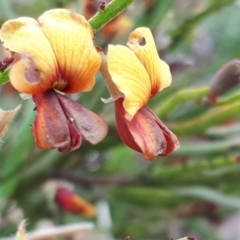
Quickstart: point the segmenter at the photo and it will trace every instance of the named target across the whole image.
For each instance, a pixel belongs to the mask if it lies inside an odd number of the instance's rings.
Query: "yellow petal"
[[[101,63],[100,71],[106,83],[108,89],[111,95],[110,98],[106,99],[102,98],[100,99],[105,103],[109,103],[118,100],[120,98],[124,98],[124,95],[122,94],[114,83],[108,69],[107,55],[103,55]]]
[[[48,40],[39,25],[38,22],[31,18],[26,17],[22,17],[16,19],[5,22],[2,26],[0,33],[0,38],[2,43],[4,47],[12,52],[16,52],[19,58],[29,59],[34,65],[36,69],[39,73],[39,81],[38,85],[43,84],[43,87],[40,87],[38,92],[40,93],[43,89],[45,90],[49,88],[53,85],[53,81],[57,78],[57,65],[55,56],[50,44]],[[17,77],[24,78],[24,76],[18,76],[11,74],[10,81],[18,81]],[[31,93],[30,91],[25,93]],[[20,89],[17,90],[21,91]]]
[[[129,40],[127,46],[135,53],[138,58],[142,63],[146,69],[150,77],[151,81],[151,95],[153,96],[163,89],[169,86],[172,82],[172,78],[169,67],[165,62],[160,59],[157,51],[153,37],[151,31],[147,28],[141,27],[138,28],[129,35]]]
[[[91,90],[95,83],[95,76],[100,67],[101,61],[101,55],[97,51],[93,43],[93,34],[91,26],[84,17],[72,11],[63,9],[55,9],[45,12],[39,19],[39,23],[50,42],[58,62],[62,81],[66,81],[68,85],[66,87],[63,91],[69,93],[75,93],[81,91],[87,91]],[[58,90],[58,84],[54,87]]]
[[[116,45],[118,46],[109,45],[108,52],[108,69],[111,76],[113,82],[117,87],[120,92],[124,94],[124,99],[123,106],[126,112],[125,118],[130,121],[136,113],[142,106],[146,105],[150,97],[151,91],[151,85],[148,73],[144,67],[140,62],[136,56],[131,50],[124,46]]]
[[[41,81],[40,78],[40,72],[35,70],[35,68],[32,64],[32,61],[27,58],[25,58],[16,62],[13,66],[10,71],[9,76],[11,83],[15,89],[16,89],[20,92],[27,94],[37,94],[42,93],[49,89],[51,89],[52,83],[52,82],[47,79],[45,81]]]

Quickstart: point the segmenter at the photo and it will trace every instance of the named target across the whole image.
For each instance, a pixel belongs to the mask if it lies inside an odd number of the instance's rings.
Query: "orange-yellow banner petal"
[[[14,20],[11,20],[4,23],[0,31],[0,38],[2,43],[5,48],[12,52],[16,53],[18,58],[29,59],[24,62],[31,62],[37,72],[39,72],[39,78],[38,83],[34,80],[35,84],[44,85],[38,90],[39,94],[43,89],[48,89],[53,83],[53,82],[57,77],[57,65],[55,56],[51,46],[48,40],[42,30],[37,21],[31,18],[26,17],[22,17]],[[18,76],[10,73],[10,81],[18,81],[18,78],[24,78],[24,76]],[[31,75],[29,78],[25,79],[26,83],[31,85]],[[28,69],[26,68],[26,74]],[[25,93],[31,93],[30,91]],[[17,89],[20,91],[22,89]],[[27,82],[29,79],[29,83]]]
[[[155,44],[151,31],[147,28],[141,27],[133,31],[129,36],[129,40],[127,45],[136,55],[146,69],[150,77],[151,81],[151,96],[155,95],[160,91],[170,85],[172,81],[172,77],[170,72],[169,67],[165,62],[160,59]]]
[[[133,52],[128,48],[124,46],[118,45],[117,46],[109,45],[108,52],[108,69],[114,83],[117,87],[120,92],[124,94],[124,100],[123,105],[126,112],[126,119],[130,121],[136,113],[142,106],[146,105],[150,97],[151,91],[151,84],[148,73],[144,67]]]
[[[93,34],[91,26],[84,17],[72,11],[64,9],[56,9],[45,12],[42,16],[39,17],[39,23],[51,44],[57,59],[61,75],[61,80],[67,82],[67,87],[62,91],[69,93],[75,93],[81,91],[87,91],[91,90],[95,83],[95,76],[100,67],[101,61],[101,56],[96,49],[93,42]],[[58,89],[58,85],[55,85],[56,89]]]

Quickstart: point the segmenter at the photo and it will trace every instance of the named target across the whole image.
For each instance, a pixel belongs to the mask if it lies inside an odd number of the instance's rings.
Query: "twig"
[[[86,184],[86,185],[90,184],[107,185],[111,186],[120,185],[130,184],[139,182],[139,179],[135,177],[129,176],[121,176],[107,177],[103,177],[83,176],[76,176],[72,174],[74,173],[63,172],[59,171],[54,173],[54,177],[59,178],[65,179],[71,181],[75,183],[82,184]]]

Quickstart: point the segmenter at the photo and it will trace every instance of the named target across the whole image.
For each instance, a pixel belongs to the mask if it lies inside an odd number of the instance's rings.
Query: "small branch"
[[[132,176],[115,176],[105,177],[97,176],[99,177],[73,175],[73,173],[61,171],[50,176],[63,179],[68,180],[76,184],[79,184],[87,186],[90,185],[98,185],[114,187],[115,191],[119,191],[119,194],[121,194],[121,189],[136,188],[140,188],[144,187],[148,188],[161,186],[161,188],[186,186],[190,184],[212,186],[216,187],[220,180],[224,178],[229,180],[229,182],[235,182],[239,176],[239,172],[240,166],[237,158],[229,157],[225,157],[222,153],[219,157],[211,157],[211,161],[207,158],[198,163],[194,162],[190,162],[183,164],[175,165],[158,168],[154,168],[150,175],[130,177]],[[115,186],[119,186],[116,188]]]
[[[72,174],[74,173],[62,172],[57,172],[53,174],[55,176],[53,177],[65,179],[78,184],[90,185],[88,184],[106,185],[110,186],[121,185],[131,184],[139,182],[139,179],[135,177],[127,176],[121,176],[107,177],[103,177],[83,176],[76,176]]]
[[[175,134],[184,135],[191,135],[203,133],[206,130],[211,127],[224,122],[225,121],[235,119],[239,117],[240,117],[240,113],[239,109],[240,101],[233,102],[235,103],[214,108],[204,114],[200,115],[200,116],[190,120],[180,123],[169,124],[168,126]]]
[[[173,95],[172,95],[163,102],[159,107],[154,109],[154,110],[158,116],[162,119],[167,118],[170,113],[178,106],[183,103],[189,101],[196,101],[202,99],[202,98],[207,96],[209,92],[209,88],[207,87],[203,87],[205,88],[191,89],[185,89],[177,92]]]
[[[127,8],[134,0],[112,0],[105,8],[104,10],[98,11],[90,20],[89,18],[89,23],[90,23],[92,27],[95,32],[99,30],[114,18]]]

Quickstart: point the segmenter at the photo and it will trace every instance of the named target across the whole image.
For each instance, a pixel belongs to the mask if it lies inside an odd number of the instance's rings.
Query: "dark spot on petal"
[[[139,42],[140,46],[145,46],[146,44],[146,39],[143,37],[142,37]]]

